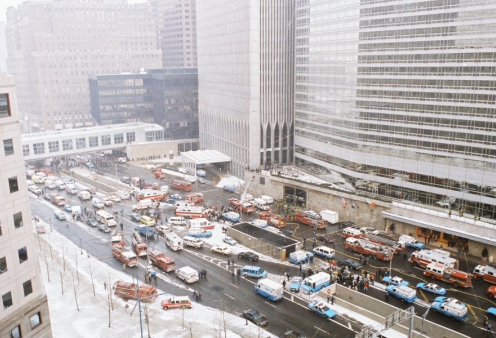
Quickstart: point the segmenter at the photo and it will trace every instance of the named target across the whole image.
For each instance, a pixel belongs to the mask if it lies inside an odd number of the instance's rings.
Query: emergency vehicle
[[[366,238],[373,242],[380,244],[389,246],[390,247],[395,248],[395,254],[397,254],[401,252],[402,251],[406,250],[406,244],[403,242],[396,241],[381,236],[375,235],[368,233],[366,233]]]
[[[105,224],[109,227],[116,226],[117,224],[113,215],[103,210],[99,210],[96,214],[95,216],[98,221]]]
[[[122,233],[118,232],[111,237],[111,244],[109,245],[113,246],[116,245],[125,246],[125,243],[124,236]]]
[[[464,321],[466,319],[467,315],[467,307],[458,303],[450,302],[434,302],[431,306],[432,309],[449,317],[451,317],[460,321]]]
[[[419,250],[412,253],[410,257],[409,262],[418,267],[426,268],[428,264],[433,263],[438,263],[450,268],[457,269],[459,264],[458,260],[457,260],[437,251],[433,250]]]
[[[181,308],[183,309],[192,307],[191,302],[187,296],[169,296],[171,297],[165,299],[161,301],[161,306],[164,310],[168,310],[170,308]]]
[[[114,283],[114,295],[118,296],[124,299],[133,299],[138,300],[138,288],[136,284],[130,282],[118,281]],[[156,288],[142,283],[139,287],[139,296],[142,302],[151,302],[155,300],[158,295]]]
[[[139,192],[138,193],[136,199],[139,201],[143,200],[150,199],[157,201],[159,201],[162,199],[167,198],[167,193],[165,193],[161,190],[146,189]]]
[[[426,266],[426,269],[423,274],[434,279],[442,280],[446,282],[450,283],[456,286],[465,287],[471,287],[471,275],[462,271],[453,269],[437,263],[431,263]]]
[[[391,285],[386,287],[386,291],[398,298],[409,303],[413,302],[417,297],[416,294],[416,290],[404,285]]]
[[[358,238],[356,239],[365,237],[365,233],[364,235],[360,230],[349,227],[348,227],[344,229],[343,228],[342,237],[347,237]]]
[[[266,220],[268,224],[279,228],[285,226],[285,222],[284,217],[274,214],[270,212],[261,212],[259,216],[261,220]]]
[[[200,228],[205,230],[212,229],[216,226],[205,218],[199,218],[197,219],[193,219],[189,221],[189,224],[190,228]]]
[[[372,242],[365,238],[358,238],[348,237],[344,243],[344,247],[348,250],[362,254],[370,257],[375,259],[379,259],[383,261],[389,261],[392,257],[395,249],[388,246],[381,245],[377,243]]]
[[[298,250],[300,251],[297,251],[290,253],[289,258],[290,262],[294,263],[295,264],[303,263],[309,260],[312,255],[313,257],[313,253],[307,252],[302,250]]]
[[[192,203],[192,204],[196,204],[200,203],[204,201],[204,198],[202,193],[194,193],[190,194],[187,194],[185,198],[187,202],[188,201]]]
[[[191,183],[184,181],[171,180],[170,185],[172,188],[185,191],[189,191],[193,188],[192,187]]]
[[[164,255],[161,251],[155,248],[149,250],[149,257],[151,262],[158,267],[167,272],[169,272],[175,270],[176,265],[174,259]]]
[[[113,245],[111,249],[112,249],[112,256],[118,260],[118,261],[123,262],[126,266],[130,267],[134,267],[137,266],[138,262],[138,257],[132,252],[120,245]]]
[[[320,272],[304,279],[301,286],[301,291],[306,294],[311,294],[320,290],[321,289],[330,285],[330,276],[328,273],[324,272]]]
[[[51,203],[52,203],[58,206],[64,206],[65,204],[65,198],[57,193],[50,193],[50,199]]]
[[[199,206],[184,206],[180,207],[177,207],[175,211],[176,215],[177,216],[181,216],[187,218],[201,218],[205,216],[206,216],[204,207]]]
[[[155,170],[154,171],[154,176],[159,179],[163,179],[166,178],[166,174],[162,172],[162,170],[163,169],[159,168]]]
[[[256,207],[252,203],[248,202],[241,203],[240,200],[233,198],[231,199],[229,199],[229,204],[235,206],[235,211],[237,212],[241,211],[242,213],[249,214],[255,211]]]
[[[266,278],[265,278],[258,281],[254,288],[256,292],[270,300],[274,301],[278,301],[283,299],[283,289],[281,284]]]
[[[479,266],[476,266],[473,272],[473,277],[487,282],[496,284],[496,268],[489,266],[477,265]]]
[[[137,231],[133,231],[133,232],[131,236],[131,240],[133,248],[138,256],[141,257],[143,256],[147,256],[147,245],[146,243]]]
[[[179,236],[175,233],[172,232],[165,235],[165,241],[166,245],[170,247],[173,251],[175,251],[183,249],[183,242]]]
[[[326,228],[327,226],[327,221],[323,220],[321,216],[318,214],[312,211],[306,211],[302,212],[298,212],[294,213],[293,217],[296,222],[300,222],[300,223],[314,227],[321,228]]]
[[[192,283],[197,281],[199,280],[199,276],[198,271],[188,266],[179,269],[175,271],[177,277],[188,283]]]

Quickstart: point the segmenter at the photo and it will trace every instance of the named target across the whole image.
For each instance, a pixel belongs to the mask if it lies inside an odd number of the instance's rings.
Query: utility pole
[[[145,302],[145,321],[147,325],[148,338],[151,338],[149,327],[149,321],[147,309],[147,305]]]
[[[137,283],[138,297],[139,314],[140,322],[140,326],[141,338],[143,338],[143,329],[142,324],[141,307],[141,300],[140,296],[139,281],[139,276],[137,275],[135,275]]]

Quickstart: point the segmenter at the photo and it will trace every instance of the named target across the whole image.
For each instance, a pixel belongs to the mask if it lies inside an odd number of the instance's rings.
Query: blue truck
[[[147,225],[137,225],[135,228],[135,229],[141,236],[146,237],[146,236],[151,237],[152,237],[158,234],[157,233],[156,229],[151,227]]]

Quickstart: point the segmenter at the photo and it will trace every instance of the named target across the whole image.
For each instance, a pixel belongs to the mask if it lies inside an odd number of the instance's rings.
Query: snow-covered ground
[[[227,185],[231,185],[235,187],[243,187],[245,182],[239,178],[235,176],[231,175],[227,175],[223,176],[216,186],[222,188]]]
[[[40,236],[38,240],[40,265],[47,293],[53,334],[55,338],[69,337],[73,338],[104,337],[132,338],[141,336],[139,318],[137,309],[131,314],[136,302],[131,300],[125,301],[113,295],[108,289],[118,280],[132,281],[131,277],[123,272],[114,270],[98,259],[87,254],[64,237],[54,231]],[[147,306],[149,325],[143,320],[143,330],[146,337],[148,328],[153,338],[179,337],[219,337],[226,332],[228,337],[274,337],[273,335],[251,323],[245,326],[245,320],[238,316],[211,308],[194,302],[192,309],[183,310],[177,309],[165,311],[160,307],[160,301],[167,296],[163,295]],[[181,295],[191,295],[191,290],[183,285],[184,291]],[[142,311],[145,317],[144,305]]]

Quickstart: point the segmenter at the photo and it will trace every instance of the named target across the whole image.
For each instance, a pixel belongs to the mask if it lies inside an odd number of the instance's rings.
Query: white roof
[[[188,158],[188,162],[192,162],[196,164],[208,164],[213,163],[230,162],[232,158],[216,150],[198,150],[196,151],[181,152],[181,157],[182,155],[183,161]]]

